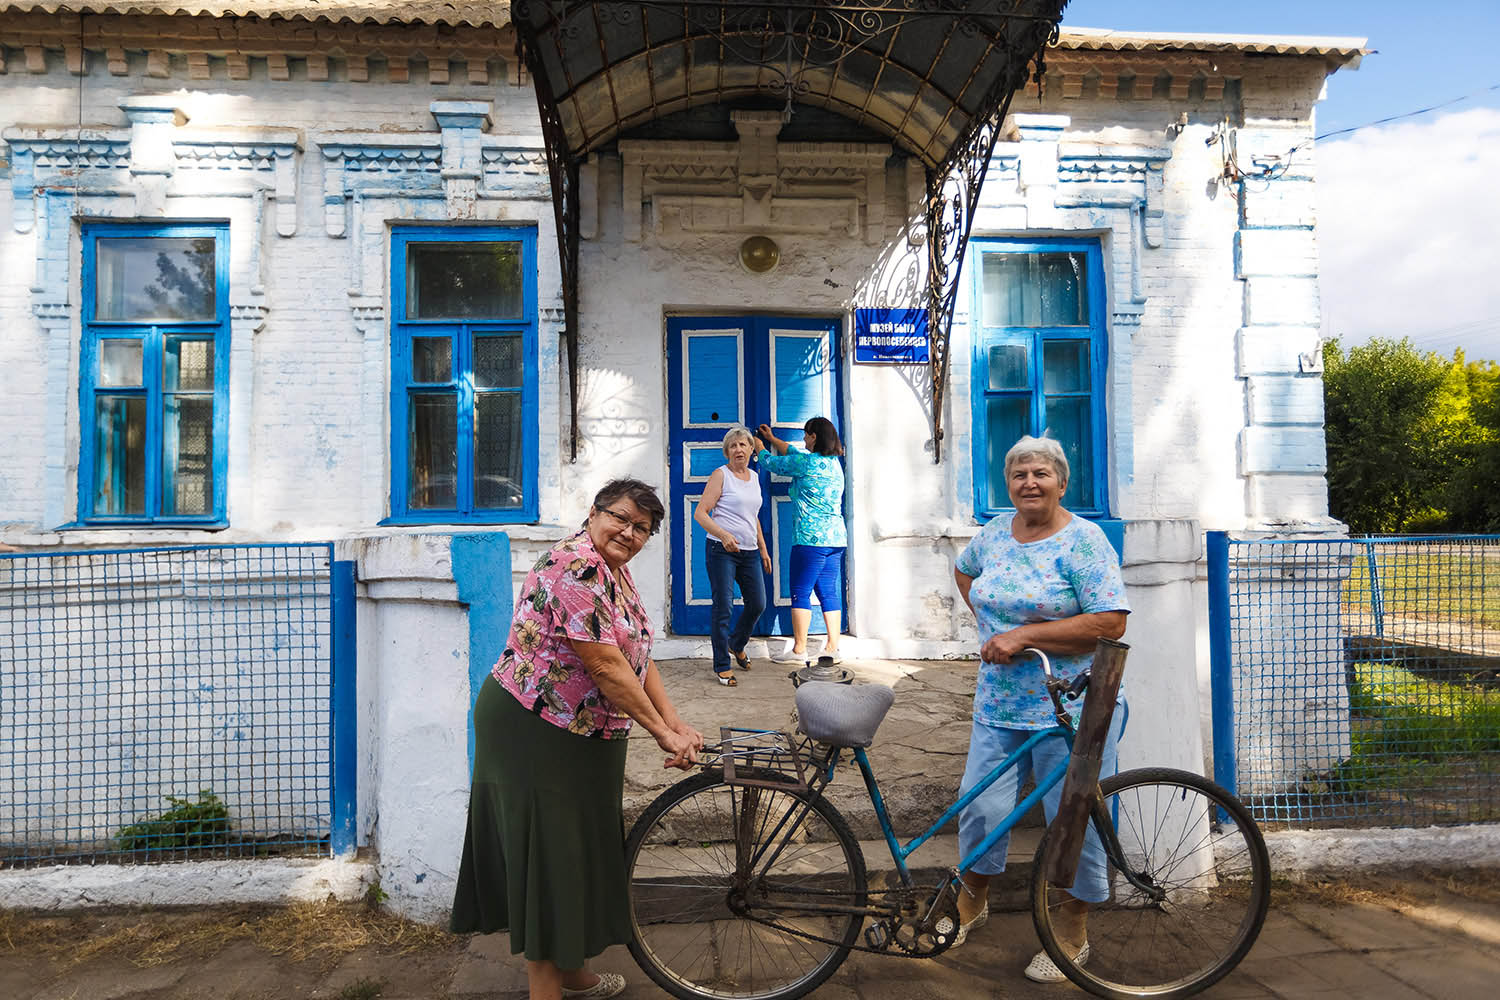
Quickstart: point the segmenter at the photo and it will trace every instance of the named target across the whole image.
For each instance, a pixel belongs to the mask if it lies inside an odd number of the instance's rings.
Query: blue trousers
[[[731,554],[715,538],[706,541],[706,565],[712,592],[711,640],[714,671],[723,673],[731,668],[730,650],[743,651],[754,627],[766,606],[764,579],[758,549],[743,549]],[[743,599],[744,606],[731,632],[730,626],[736,582]]]
[[[793,609],[811,610],[811,596],[816,593],[821,609],[826,612],[842,611],[842,594],[841,573],[845,550],[844,546],[816,546],[797,544],[790,549],[790,588]]]
[[[1047,736],[959,814],[959,857],[965,858],[1004,820],[1016,805],[1020,786],[1033,771],[1039,779],[1068,759],[1069,749],[1062,735]],[[970,746],[959,796],[965,794],[1036,732],[996,727],[975,720],[972,724]],[[1107,860],[1096,833],[1089,826],[1074,885],[1068,892],[1077,899],[1094,904],[1109,899]],[[1102,752],[1100,778],[1110,777],[1118,771],[1117,746],[1127,713],[1123,702],[1117,704]],[[1009,834],[1005,835],[969,869],[977,874],[992,875],[1005,871]],[[1042,798],[1046,819],[1050,824],[1059,807],[1063,783],[1059,782]]]

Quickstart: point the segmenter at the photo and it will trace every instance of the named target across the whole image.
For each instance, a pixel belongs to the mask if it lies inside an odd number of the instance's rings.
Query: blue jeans
[[[959,857],[966,858],[1016,805],[1020,786],[1033,771],[1039,779],[1068,759],[1068,746],[1060,734],[1044,739],[959,814]],[[972,724],[970,747],[959,795],[966,793],[1036,732],[996,727],[975,720]],[[1068,891],[1077,899],[1093,904],[1109,899],[1107,865],[1103,848],[1091,824],[1087,832],[1074,886]],[[1100,779],[1106,778],[1118,772],[1117,746],[1128,713],[1122,700],[1117,704],[1101,756]],[[1005,835],[970,868],[975,874],[992,875],[1005,871],[1009,834]],[[1043,798],[1045,817],[1050,824],[1059,806],[1063,784],[1060,780]]]
[[[732,553],[715,539],[706,541],[706,565],[712,592],[711,638],[714,671],[721,673],[731,669],[730,650],[743,651],[753,629],[766,606],[764,579],[758,549],[745,549]],[[736,582],[743,598],[743,609],[731,633],[730,626]]]

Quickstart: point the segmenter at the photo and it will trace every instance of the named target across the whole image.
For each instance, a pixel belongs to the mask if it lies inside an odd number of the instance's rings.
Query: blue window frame
[[[386,523],[523,522],[537,519],[538,375],[536,279],[536,229],[532,227],[453,228],[410,227],[392,232],[391,516]]]
[[[83,287],[80,413],[79,521],[90,524],[164,524],[218,527],[225,525],[227,404],[229,348],[228,298],[229,232],[226,224],[90,224],[83,226]]]
[[[981,521],[1012,508],[1006,488],[1003,465],[1006,452],[1023,434],[1041,435],[1045,430],[1062,444],[1070,466],[1070,481],[1063,503],[1070,511],[1089,518],[1104,518],[1108,514],[1105,394],[1106,347],[1104,279],[1100,244],[1095,241],[974,239],[970,244],[974,270],[972,385],[975,511]]]

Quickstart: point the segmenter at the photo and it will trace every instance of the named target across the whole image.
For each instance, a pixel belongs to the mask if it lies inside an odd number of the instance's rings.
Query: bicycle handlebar
[[[1035,647],[1027,647],[1021,652],[1034,654],[1040,659],[1042,667],[1046,676],[1050,679],[1055,676],[1051,667],[1050,661],[1046,653]]]

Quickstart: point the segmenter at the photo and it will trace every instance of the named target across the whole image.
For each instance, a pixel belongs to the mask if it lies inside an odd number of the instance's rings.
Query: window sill
[[[399,515],[385,518],[376,523],[380,527],[410,527],[459,528],[491,525],[527,525],[539,523],[539,516],[534,513],[518,511],[514,513],[480,517],[476,516],[455,517],[439,513],[435,516],[419,515]]]
[[[230,526],[228,520],[198,521],[164,520],[140,520],[134,521],[112,520],[107,521],[73,522],[56,527],[52,530],[58,532],[108,531],[216,531],[227,530]]]

